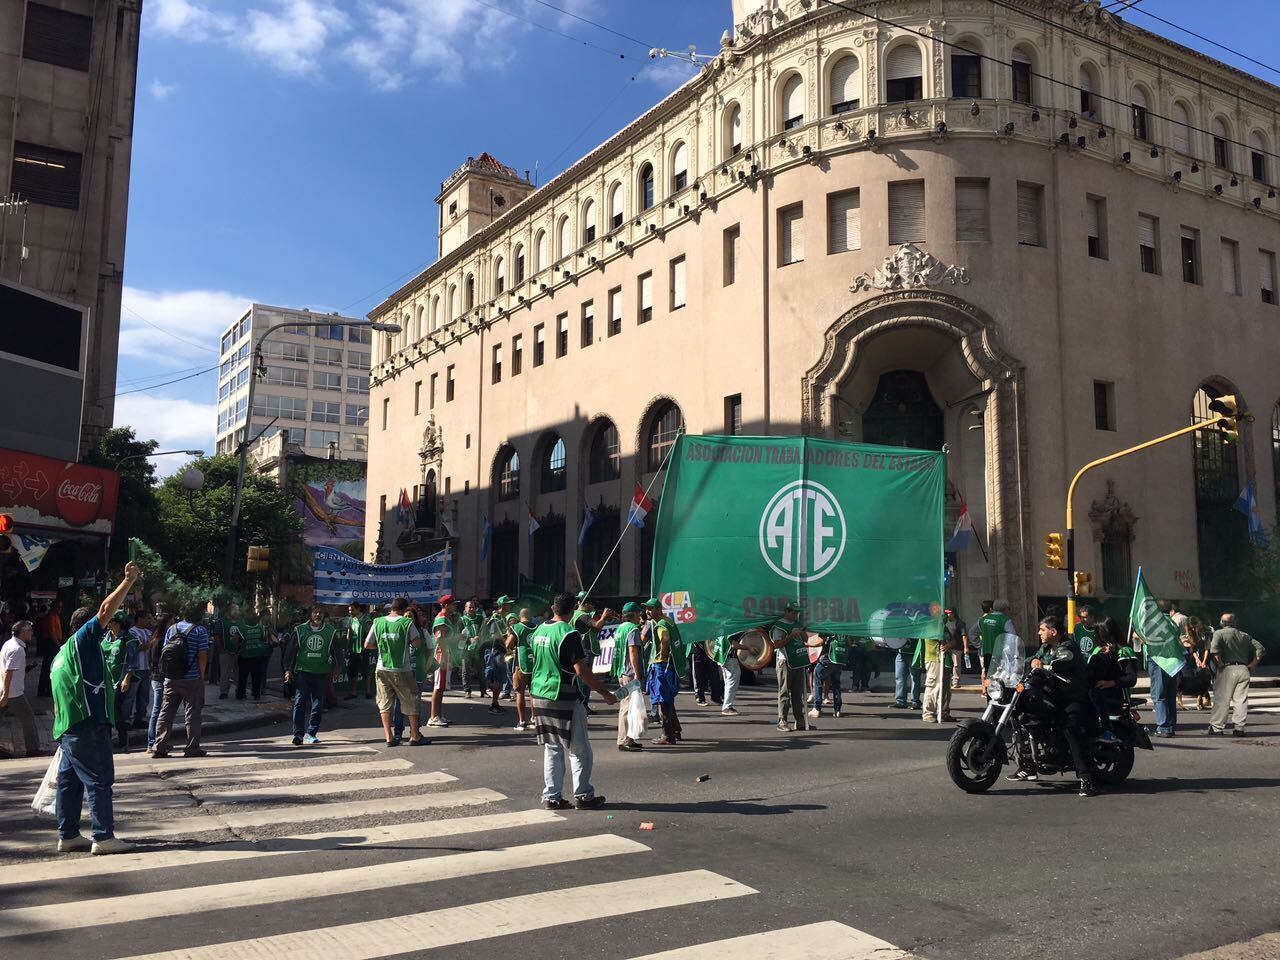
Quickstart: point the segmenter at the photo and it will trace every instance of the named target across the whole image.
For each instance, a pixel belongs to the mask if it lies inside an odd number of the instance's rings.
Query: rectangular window
[[[315,338],[320,339],[342,341],[345,335],[343,326],[336,324],[318,326],[313,328]]]
[[[783,266],[804,261],[803,203],[799,203],[778,210],[777,215],[778,249],[778,265]]]
[[[735,225],[724,230],[723,239],[723,285],[728,286],[736,282],[737,277],[741,234],[740,225]]]
[[[638,321],[639,325],[645,323],[652,319],[653,314],[652,295],[652,273],[647,273],[639,276]]]
[[[389,428],[390,414],[390,398],[384,398],[382,402],[382,430],[385,431]]]
[[[670,309],[674,311],[684,307],[687,302],[686,275],[686,258],[682,256],[671,261],[669,266],[670,284]]]
[[[538,324],[534,330],[533,359],[533,366],[536,367],[543,365],[545,358],[545,324]]]
[[[355,452],[364,453],[368,453],[368,439],[367,435],[361,434],[346,434],[347,445],[349,449]]]
[[[1199,230],[1182,226],[1180,233],[1180,249],[1182,264],[1182,274],[1184,282],[1191,284],[1200,284],[1199,253]]]
[[[428,410],[433,409],[436,405],[437,389],[438,373],[432,373],[430,377],[429,386],[429,401]]]
[[[1222,169],[1228,167],[1228,152],[1226,139],[1221,137],[1213,136],[1212,140],[1214,164]]]
[[[1106,227],[1106,212],[1105,207],[1106,201],[1102,198],[1087,195],[1086,201],[1087,235],[1087,250],[1090,257],[1100,259],[1107,259]]]
[[[348,326],[347,329],[347,336],[348,342],[367,345],[371,344],[371,335],[372,331],[367,327]]]
[[[346,379],[348,392],[356,392],[367,393],[369,390],[369,376],[365,375],[348,375]]]
[[[1017,183],[1017,240],[1020,245],[1044,246],[1043,213],[1043,187],[1037,184]]]
[[[221,354],[225,355],[230,349],[233,343],[233,332],[229,332],[224,334],[221,340]]]
[[[828,229],[827,234],[827,254],[835,254],[859,250],[861,246],[861,228],[860,189],[854,189],[841,192],[829,194],[827,198]]]
[[[343,378],[341,374],[321,371],[313,371],[313,378],[312,382],[315,389],[330,391],[341,391]]]
[[[311,421],[320,423],[337,424],[341,423],[341,410],[342,406],[339,402],[319,401],[311,401]]]
[[[925,186],[923,181],[904,181],[888,183],[888,222],[889,244],[894,245],[910,242],[925,242],[926,221],[925,216]]]
[[[494,344],[492,354],[492,378],[491,382],[494,384],[500,383],[502,378],[502,344]]]
[[[268,341],[262,345],[262,352],[264,356],[274,359],[280,359],[295,362],[309,362],[309,349],[307,345],[285,341],[281,342]]]
[[[522,372],[523,358],[523,335],[515,335],[512,340],[511,353],[511,376],[517,376]]]
[[[305,370],[272,366],[267,366],[264,382],[277,385],[307,387],[307,375]]]
[[[351,350],[347,352],[347,366],[352,368],[361,369],[368,369],[371,364],[371,354],[367,351],[361,351]]]
[[[310,433],[310,444],[311,449],[328,450],[331,446],[335,449],[339,446],[340,434],[336,431],[312,430]]]
[[[725,424],[724,428],[726,435],[737,436],[742,434],[742,398],[740,393],[725,398],[724,404]]]
[[[569,343],[569,317],[568,312],[557,316],[556,341],[556,358],[562,358],[567,354]]]
[[[363,427],[367,425],[369,417],[369,409],[366,405],[352,404],[345,404],[345,424],[349,426],[354,426]]]
[[[1262,303],[1276,304],[1277,300],[1276,291],[1276,258],[1274,252],[1259,249],[1259,278]]]
[[[455,365],[449,365],[446,370],[446,385],[445,383],[446,402],[452,402],[455,397],[455,377],[454,375]]]
[[[329,366],[341,366],[343,359],[343,353],[342,349],[320,346],[316,346],[314,353],[314,363]]]
[[[1012,95],[1015,102],[1030,104],[1032,100],[1032,71],[1031,64],[1025,60],[1019,59],[1020,55],[1015,52],[1012,64]]]
[[[593,301],[588,301],[582,304],[581,311],[580,334],[580,346],[585,349],[594,343],[594,306]]]
[[[1267,166],[1265,154],[1257,151],[1251,151],[1251,168],[1252,178],[1256,181],[1266,184],[1268,175],[1267,170]]]
[[[886,77],[886,101],[892,103],[918,100],[922,99],[922,77],[918,76],[899,77]]]
[[[1241,295],[1239,252],[1239,246],[1236,241],[1226,238],[1221,238],[1221,261],[1223,292],[1228,295],[1237,296]]]
[[[956,223],[956,240],[966,242],[982,242],[990,240],[989,187],[989,181],[985,179],[957,179],[955,183]]]
[[[29,202],[78,211],[80,204],[82,154],[15,141],[14,148],[10,192]]]
[[[421,405],[422,381],[416,381],[414,388],[414,399],[413,408],[415,417],[421,414]]]
[[[253,416],[259,417],[306,420],[307,416],[307,404],[305,399],[301,398],[260,395],[255,397],[253,407]]]
[[[1135,138],[1139,140],[1145,141],[1149,140],[1148,130],[1149,132],[1148,114],[1147,107],[1135,104],[1131,105],[1132,123],[1132,133]]]
[[[1158,239],[1158,218],[1143,214],[1138,215],[1138,240],[1140,256],[1140,265],[1142,272],[1150,274],[1159,274]]]
[[[976,99],[982,97],[981,80],[981,59],[978,55],[956,53],[951,57],[952,98]]]
[[[1095,430],[1115,431],[1114,384],[1110,382],[1094,381]]]
[[[610,290],[608,295],[609,299],[608,336],[614,336],[622,332],[622,287],[617,287]]]
[[[22,53],[23,58],[83,72],[89,71],[92,42],[93,18],[57,9],[42,3],[30,2],[26,6],[26,17]]]
[[[525,258],[523,250],[515,256],[515,264],[514,283],[517,285],[523,284],[525,277]]]

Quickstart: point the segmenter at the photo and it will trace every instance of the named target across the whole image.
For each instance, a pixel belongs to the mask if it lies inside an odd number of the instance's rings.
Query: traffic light
[[[1093,594],[1092,578],[1091,573],[1083,571],[1076,571],[1074,574],[1074,586],[1076,595],[1081,596],[1088,596]]]
[[[11,533],[14,528],[14,520],[12,514],[0,513],[0,535]]]
[[[248,549],[246,565],[246,571],[251,573],[258,572],[266,572],[269,568],[270,548],[261,546],[250,546]]]
[[[1063,546],[1063,534],[1054,532],[1046,535],[1044,539],[1045,557],[1046,566],[1053,569],[1065,569],[1065,558]]]
[[[1222,395],[1210,401],[1208,408],[1210,412],[1218,415],[1223,418],[1220,422],[1220,427],[1225,440],[1229,442],[1237,442],[1239,438],[1239,422],[1245,416],[1240,412],[1237,398],[1233,395]]]

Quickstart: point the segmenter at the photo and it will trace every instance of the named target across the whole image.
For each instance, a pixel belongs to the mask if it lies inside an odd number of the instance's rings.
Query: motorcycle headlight
[[[1000,681],[996,680],[990,680],[988,686],[987,693],[989,698],[993,701],[998,701],[1002,698],[1004,691],[1003,687]]]

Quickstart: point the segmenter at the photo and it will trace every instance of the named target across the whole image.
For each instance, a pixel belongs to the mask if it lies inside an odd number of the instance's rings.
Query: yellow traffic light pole
[[[1234,396],[1224,396],[1214,400],[1209,408],[1219,414],[1211,419],[1197,423],[1162,436],[1089,462],[1076,473],[1069,486],[1066,499],[1066,548],[1067,598],[1067,618],[1066,631],[1074,635],[1076,608],[1075,565],[1073,499],[1077,485],[1085,474],[1099,466],[1191,433],[1221,425],[1228,438],[1237,436],[1238,421],[1248,416],[1238,411]]]

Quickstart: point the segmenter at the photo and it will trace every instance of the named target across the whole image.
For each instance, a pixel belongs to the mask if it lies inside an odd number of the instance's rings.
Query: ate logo
[[[844,515],[835,496],[824,485],[808,480],[790,482],[775,493],[763,511],[759,529],[759,544],[762,555],[769,567],[780,576],[797,583],[816,581],[830,573],[839,562],[845,546],[846,526]]]

